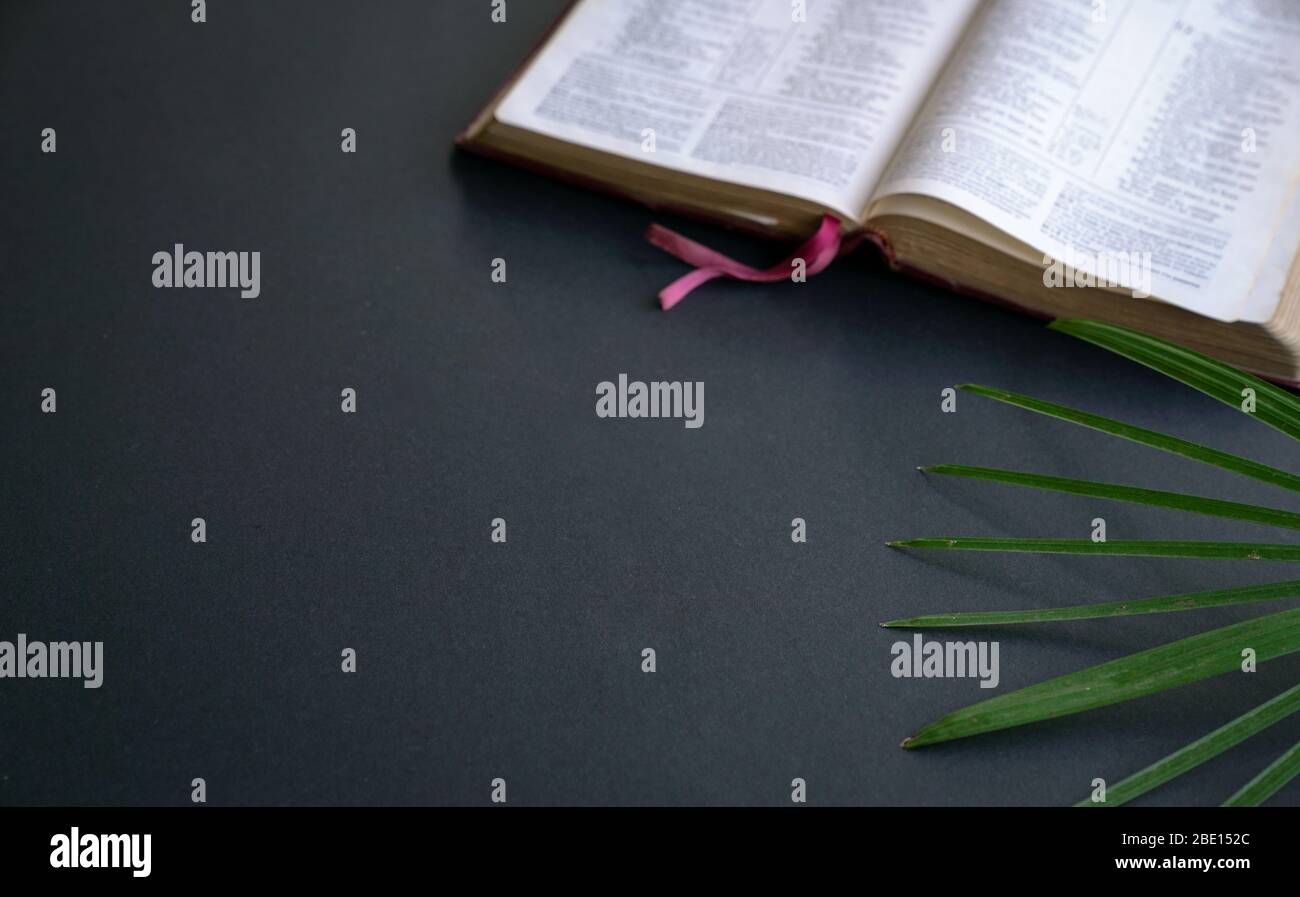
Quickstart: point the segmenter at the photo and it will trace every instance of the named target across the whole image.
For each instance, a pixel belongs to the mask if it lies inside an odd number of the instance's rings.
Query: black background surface
[[[975,483],[926,480],[913,467],[942,461],[1007,466],[1299,507],[1261,485],[963,394],[956,414],[939,413],[939,390],[967,380],[1025,391],[1294,468],[1294,445],[1256,422],[1144,369],[1043,329],[1042,323],[893,275],[867,250],[800,285],[710,285],[666,315],[653,294],[685,268],[641,239],[656,219],[765,265],[785,252],[451,150],[452,139],[535,42],[562,3],[512,2],[504,25],[484,2],[217,2],[193,25],[187,3],[6,3],[0,6],[0,173],[4,211],[0,249],[0,638],[104,640],[106,680],[97,692],[72,681],[0,680],[0,804],[185,804],[199,775],[213,804],[486,804],[493,777],[508,779],[510,804],[788,804],[792,777],[807,779],[810,804],[1063,804],[1085,797],[1096,775],[1115,781],[1296,682],[1297,658],[1081,716],[910,753],[896,745],[919,725],[988,694],[972,680],[893,680],[886,618],[936,611],[1044,606],[1287,579],[1285,565],[1133,559],[909,555],[884,548],[884,539],[924,535],[1087,535],[1092,517],[1105,516],[1111,538],[1288,538],[1262,528]],[[1250,608],[1000,630],[1002,691],[1264,611]],[[595,418],[594,386],[623,372],[638,378],[705,381],[705,425]],[[195,250],[260,250],[263,294],[152,288],[152,254],[179,242]],[[1218,803],[1300,737],[1293,718],[1144,799],[1145,803]],[[491,258],[508,260],[509,283],[489,283]],[[43,387],[58,389],[58,414],[39,413]],[[359,673],[339,672],[341,648],[358,650]],[[191,544],[189,521],[206,517],[209,543]],[[809,543],[791,544],[792,517],[808,519]],[[489,521],[508,520],[508,544],[489,542]],[[339,391],[358,390],[358,414],[340,413]],[[57,128],[58,154],[39,152],[43,127]],[[340,153],[341,128],[356,128],[359,152]],[[657,649],[658,673],[640,672],[642,648]],[[1300,803],[1294,786],[1273,803]]]

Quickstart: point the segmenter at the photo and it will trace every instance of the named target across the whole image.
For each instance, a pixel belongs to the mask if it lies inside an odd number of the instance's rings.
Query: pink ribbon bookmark
[[[825,214],[817,231],[783,261],[769,268],[760,270],[744,264],[657,224],[652,224],[646,232],[646,238],[650,243],[696,268],[659,291],[661,308],[667,311],[700,286],[721,276],[749,282],[773,282],[791,278],[794,260],[803,259],[808,275],[816,274],[826,268],[840,253],[842,239],[839,219]]]

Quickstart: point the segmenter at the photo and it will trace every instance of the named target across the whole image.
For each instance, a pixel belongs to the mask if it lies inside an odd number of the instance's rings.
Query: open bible
[[[665,208],[777,236],[808,236],[828,214],[848,233],[869,237],[896,267],[1045,316],[1089,317],[1145,330],[1282,381],[1300,382],[1300,3],[1277,0],[578,0],[458,141],[462,146]]]

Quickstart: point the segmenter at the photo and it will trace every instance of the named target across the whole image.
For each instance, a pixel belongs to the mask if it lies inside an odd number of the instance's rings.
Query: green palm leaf
[[[1179,493],[993,468],[959,465],[941,464],[919,468],[922,472],[990,481],[1098,498],[1121,501],[1239,520],[1295,530],[1300,529],[1300,514],[1281,510]]]
[[[1214,607],[1245,604],[1300,596],[1300,579],[1278,583],[1171,595],[1142,599],[1080,605],[1034,610],[994,612],[969,612],[932,615],[888,621],[880,624],[883,628],[944,628],[1068,621],[1186,611]]]
[[[1021,689],[963,708],[927,725],[902,743],[904,748],[914,748],[1072,714],[1148,695],[1239,669],[1244,648],[1253,649],[1258,663],[1300,650],[1300,609],[1292,609],[1219,628]]]
[[[1214,466],[1267,483],[1294,491],[1300,492],[1300,476],[1235,455],[1161,433],[1062,405],[999,389],[973,384],[961,384],[958,389],[1125,439],[1140,444]]]
[[[920,729],[902,745],[913,748],[1067,715],[1149,695],[1237,669],[1247,647],[1260,662],[1300,650],[1300,612],[1297,608],[1226,626],[1015,691],[960,709]],[[1063,319],[1050,326],[1166,374],[1300,441],[1300,399],[1277,387],[1192,350],[1110,324]],[[1300,545],[1247,542],[1151,540],[1092,541],[1088,539],[933,537],[887,542],[899,548],[1115,556],[1300,561]],[[1034,610],[940,614],[889,621],[881,626],[919,628],[1044,622],[1163,613],[1300,596],[1300,579],[1286,582],[1140,599]],[[939,464],[923,471],[1176,510],[1300,530],[1300,513],[1181,493],[1002,469]],[[1300,476],[1216,449],[1084,411],[990,387],[966,384],[963,390],[1300,493]],[[1119,805],[1203,763],[1300,708],[1300,684],[1110,788],[1105,805]],[[1260,804],[1300,772],[1299,743],[1229,799],[1227,806]]]
[[[1186,746],[1107,789],[1105,801],[1101,802],[1086,799],[1075,805],[1082,807],[1112,807],[1121,805],[1204,763],[1266,728],[1300,710],[1300,684],[1242,715],[1200,739]]]
[[[1083,539],[968,537],[927,537],[886,542],[889,547],[950,550],[1088,555],[1101,556],[1134,556],[1283,561],[1300,562],[1300,545],[1210,541],[1118,540],[1099,542]]]
[[[1297,775],[1300,771],[1300,743],[1297,743],[1224,803],[1223,806],[1256,806],[1264,802]]]
[[[1173,378],[1239,410],[1242,406],[1244,389],[1254,390],[1257,408],[1251,416],[1300,441],[1300,400],[1284,390],[1249,374],[1184,347],[1114,325],[1085,320],[1063,319],[1050,323],[1051,328],[1087,341],[1128,358]]]

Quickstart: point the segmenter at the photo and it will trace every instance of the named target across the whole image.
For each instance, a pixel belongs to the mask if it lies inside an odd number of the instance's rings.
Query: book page
[[[497,108],[496,118],[503,123],[663,167],[807,199],[855,220],[861,216],[873,187],[978,4],[975,0],[606,0],[582,0]]]
[[[1287,285],[1290,272],[1300,252],[1300,185],[1292,185],[1290,201],[1279,228],[1269,248],[1250,292],[1240,311],[1240,320],[1258,323],[1267,322],[1272,316]]]
[[[1251,292],[1280,233],[1300,162],[1300,3],[1271,0],[991,0],[976,18],[877,191],[877,196],[915,192],[949,201],[1056,260],[1099,275],[1123,274],[1125,259],[1135,263],[1118,284],[1219,320],[1267,320],[1274,308]]]

